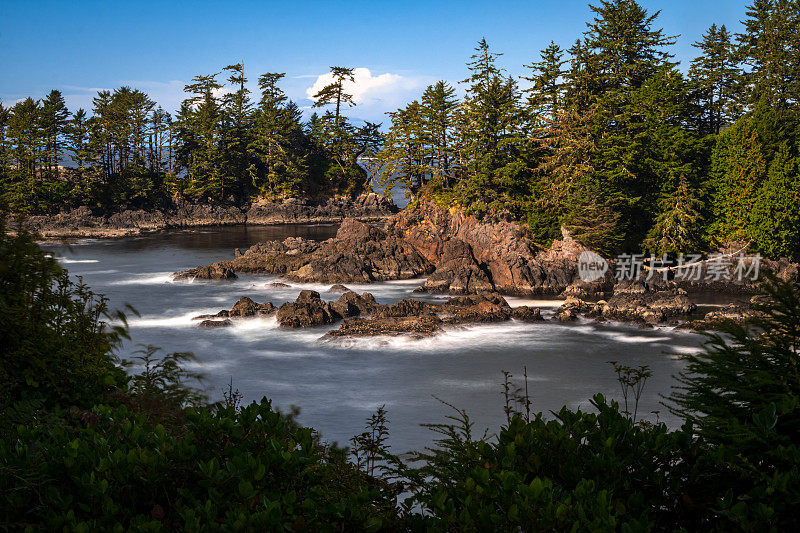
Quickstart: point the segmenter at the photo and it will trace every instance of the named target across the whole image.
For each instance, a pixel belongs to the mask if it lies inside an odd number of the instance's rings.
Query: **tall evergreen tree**
[[[282,73],[266,73],[259,77],[259,87],[261,91],[261,98],[255,114],[253,137],[249,147],[253,154],[255,160],[249,168],[252,183],[259,195],[270,198],[301,194],[308,169],[306,139],[302,128],[300,111],[294,103],[288,102],[286,96],[278,86],[278,82],[286,75]]]
[[[444,81],[440,81],[426,88],[421,100],[421,113],[422,127],[428,149],[426,161],[432,179],[437,180],[438,184],[445,188],[449,188],[454,180],[457,167],[455,153],[457,149],[455,141],[456,115],[459,103],[454,88]]]
[[[589,104],[596,108],[592,132],[597,148],[594,166],[597,170],[601,188],[608,191],[621,210],[621,219],[624,223],[625,247],[631,249],[638,247],[650,226],[661,190],[661,180],[666,176],[663,150],[652,150],[653,139],[659,135],[649,127],[656,123],[646,120],[657,109],[644,107],[647,103],[668,102],[686,105],[682,95],[674,92],[680,85],[670,54],[665,48],[676,41],[652,26],[660,12],[651,15],[634,0],[602,0],[599,4],[590,6],[596,17],[589,23],[585,39],[587,71],[593,74]],[[668,116],[668,124],[677,124],[684,116]]]
[[[752,108],[758,101],[763,99],[771,106],[787,108],[797,105],[800,101],[800,77],[796,74],[800,63],[800,0],[755,0],[748,8],[744,22],[745,32],[737,34],[739,59],[748,67],[744,75],[746,80],[746,99]]]
[[[701,40],[692,44],[700,51],[700,55],[692,61],[689,71],[689,78],[697,105],[698,122],[697,129],[702,134],[718,134],[722,127],[733,123],[741,114],[741,107],[736,96],[739,84],[740,72],[734,56],[735,50],[729,34],[725,26],[718,27],[714,23],[703,36]]]
[[[234,90],[226,94],[223,98],[223,120],[225,125],[221,140],[224,161],[221,173],[232,180],[231,187],[235,187],[239,193],[247,197],[247,170],[249,166],[248,146],[251,140],[250,132],[252,116],[252,103],[249,96],[250,90],[246,87],[247,79],[244,72],[243,62],[227,66],[223,70],[230,73],[228,80]]]
[[[644,248],[654,254],[675,253],[690,254],[700,250],[701,238],[701,226],[700,222],[703,203],[685,175],[681,175],[678,181],[678,186],[672,194],[665,194],[660,202],[660,212],[644,244]]]
[[[530,166],[524,159],[524,115],[519,104],[519,93],[516,80],[506,76],[496,64],[496,60],[501,54],[492,52],[486,40],[482,38],[467,65],[472,75],[462,82],[468,84],[466,97],[459,110],[459,139],[460,157],[464,160],[463,173],[457,193],[462,202],[478,213],[485,211],[487,207],[517,210],[518,206],[515,199],[522,195],[528,184],[527,170]]]
[[[45,98],[42,103],[41,116],[41,125],[45,139],[45,147],[43,155],[47,174],[51,176],[57,176],[59,167],[64,151],[64,145],[65,135],[70,114],[62,94],[57,90],[52,90]]]
[[[228,192],[226,179],[221,170],[222,154],[220,149],[221,123],[223,116],[220,102],[216,93],[222,86],[216,79],[217,74],[195,76],[190,84],[185,86],[184,91],[191,95],[183,104],[179,113],[177,134],[180,144],[177,155],[178,166],[186,172],[185,192],[197,198],[221,200]]]
[[[527,104],[532,113],[535,121],[552,117],[561,110],[564,103],[564,82],[563,78],[566,72],[563,67],[567,62],[564,58],[564,51],[558,45],[551,41],[549,46],[540,51],[540,60],[525,66],[531,70],[531,77],[524,78],[532,83],[531,87],[525,91],[527,98]]]

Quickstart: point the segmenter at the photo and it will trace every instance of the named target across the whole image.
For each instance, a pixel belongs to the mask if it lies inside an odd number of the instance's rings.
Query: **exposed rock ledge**
[[[109,215],[96,215],[87,207],[81,207],[54,215],[26,217],[25,224],[45,238],[98,238],[123,237],[161,230],[180,228],[250,224],[259,225],[314,223],[338,223],[348,217],[367,222],[383,221],[397,212],[397,208],[382,196],[370,192],[355,198],[331,198],[324,202],[313,202],[308,200],[288,199],[282,202],[257,202],[248,208],[180,202],[163,208],[150,210],[132,209]]]
[[[413,299],[405,299],[390,305],[378,304],[371,293],[360,294],[348,290],[335,301],[324,301],[316,291],[302,290],[294,302],[288,302],[276,308],[272,303],[257,303],[247,297],[243,297],[229,310],[224,310],[212,315],[202,315],[195,317],[201,327],[225,327],[233,324],[232,319],[275,315],[281,327],[290,328],[301,328],[328,325],[342,320],[339,328],[328,332],[325,337],[371,336],[384,335],[409,335],[415,337],[429,336],[441,332],[443,325],[499,322],[514,319],[527,322],[542,321],[539,309],[528,307],[511,308],[503,297],[495,293],[453,297],[442,303],[428,303]]]

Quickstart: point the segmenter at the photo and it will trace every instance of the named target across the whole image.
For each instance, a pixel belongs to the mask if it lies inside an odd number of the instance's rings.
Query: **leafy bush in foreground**
[[[129,378],[115,362],[113,348],[126,329],[110,329],[104,321],[105,300],[70,278],[37,248],[32,236],[24,232],[11,238],[0,225],[0,339],[4,340],[0,432],[0,530],[202,530],[615,531],[786,531],[798,529],[800,447],[798,443],[800,303],[796,286],[774,280],[766,284],[760,315],[749,328],[726,325],[724,335],[712,334],[703,353],[691,356],[679,390],[671,399],[671,408],[687,420],[681,430],[671,431],[663,424],[637,421],[615,402],[598,395],[591,402],[596,413],[563,409],[546,417],[531,412],[527,394],[512,405],[508,380],[505,387],[507,421],[495,438],[474,438],[472,422],[462,410],[445,423],[429,426],[441,436],[434,447],[402,460],[386,449],[387,419],[383,408],[370,418],[365,432],[353,439],[354,462],[345,451],[321,443],[316,433],[273,409],[267,399],[241,408],[232,384],[223,404],[207,405],[187,383],[194,376],[180,367],[189,354],[169,354],[159,359],[150,347],[140,353],[145,372]],[[626,399],[637,400],[649,371],[616,366]]]

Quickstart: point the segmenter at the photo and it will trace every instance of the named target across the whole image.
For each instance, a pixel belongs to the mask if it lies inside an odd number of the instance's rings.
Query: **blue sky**
[[[530,63],[551,39],[566,48],[583,32],[590,15],[586,0],[527,1],[393,2],[352,0],[347,2],[199,1],[69,1],[1,0],[0,5],[0,100],[6,105],[26,96],[41,97],[53,88],[61,90],[71,107],[89,107],[95,91],[129,84],[147,92],[170,112],[183,99],[182,86],[195,75],[217,72],[225,65],[243,60],[250,80],[267,71],[287,72],[283,90],[301,106],[309,106],[308,92],[332,64],[359,67],[356,94],[361,105],[350,111],[352,117],[381,121],[385,113],[418,96],[427,84],[441,78],[455,83],[466,76],[465,64],[477,40],[485,36],[494,50],[505,53],[500,62],[511,74],[524,74],[523,64]],[[731,31],[738,31],[748,0],[640,0],[649,11],[663,10],[658,20],[669,34],[681,34],[674,51],[685,66],[694,54],[691,44],[713,23],[726,24]]]

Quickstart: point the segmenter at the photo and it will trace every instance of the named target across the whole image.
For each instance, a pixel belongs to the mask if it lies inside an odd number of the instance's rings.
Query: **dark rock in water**
[[[657,291],[648,291],[639,285],[633,285],[623,290],[616,290],[614,294],[602,308],[602,315],[607,318],[628,321],[641,321],[652,324],[665,322],[669,319],[688,315],[696,309],[696,305],[692,303],[683,289],[676,289]]]
[[[177,280],[184,279],[219,280],[229,280],[237,278],[235,271],[231,268],[220,263],[215,263],[208,266],[203,266],[179,272],[173,275],[173,279]]]
[[[352,318],[344,320],[338,329],[327,332],[326,337],[366,336],[375,336],[386,335],[390,336],[407,335],[414,337],[422,337],[431,336],[441,332],[441,320],[434,315],[427,314],[420,316],[397,316],[362,318]]]
[[[210,328],[227,327],[232,325],[232,321],[228,319],[223,320],[204,320],[198,324],[198,327]]]
[[[543,321],[544,319],[539,308],[527,306],[520,306],[513,309],[512,314],[512,318],[523,322],[536,322]]]
[[[435,315],[435,306],[415,299],[404,299],[390,305],[379,305],[371,313],[373,318],[417,317],[424,315]]]
[[[267,288],[289,288],[292,287],[288,284],[280,282],[273,282],[266,285]]]
[[[192,320],[201,320],[219,318],[226,318],[230,317],[230,311],[226,310],[222,310],[215,314],[209,314],[199,315],[192,318]]]
[[[191,320],[200,320],[218,318],[245,318],[259,316],[267,316],[273,314],[276,310],[275,306],[270,302],[262,303],[257,303],[248,297],[241,297],[233,306],[231,310],[222,310],[215,314],[211,315],[198,315]]]
[[[270,302],[259,304],[255,302],[247,296],[240,298],[233,306],[230,312],[230,317],[239,317],[266,316],[276,312],[275,306]]]
[[[285,303],[278,308],[277,313],[277,317],[278,321],[282,327],[298,328],[318,326],[332,323],[338,318],[336,313],[332,309],[330,304],[321,300],[319,293],[315,291],[303,290],[298,297],[295,302],[291,302]]]
[[[375,310],[378,305],[372,294],[368,293],[359,294],[353,291],[348,290],[334,303],[330,304],[331,308],[335,311],[338,316],[344,318],[356,316],[363,314],[370,314]]]
[[[574,297],[568,297],[562,305],[557,310],[554,318],[562,322],[568,322],[576,320],[579,315],[586,314],[592,316],[599,316],[601,313],[601,309],[597,304],[593,304]]]
[[[686,322],[677,326],[682,329],[691,329],[701,331],[718,329],[721,325],[731,322],[743,326],[759,314],[747,304],[739,303],[733,303],[726,306],[710,312],[706,313],[703,319]],[[751,302],[759,297],[755,296]]]
[[[328,292],[335,293],[345,293],[352,290],[347,287],[341,284],[333,284],[328,290]]]
[[[501,295],[494,293],[482,293],[477,295],[460,296],[451,298],[445,303],[434,308],[445,322],[457,324],[466,323],[477,323],[500,322],[510,320],[512,309]]]

